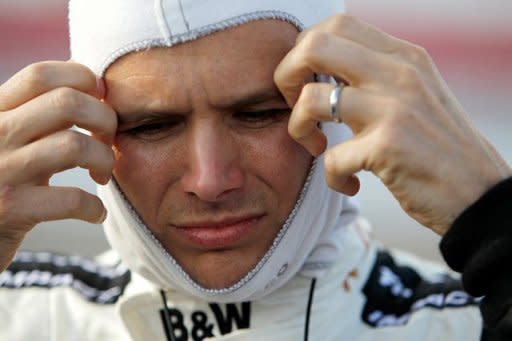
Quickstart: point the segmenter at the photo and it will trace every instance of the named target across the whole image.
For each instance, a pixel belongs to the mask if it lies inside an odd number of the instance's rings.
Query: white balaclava
[[[344,252],[348,252],[354,242],[350,237],[346,227],[358,213],[358,207],[354,200],[330,190],[324,180],[323,157],[315,160],[295,206],[267,252],[257,264],[237,284],[221,289],[207,289],[195,282],[163,247],[140,218],[114,180],[105,186],[98,186],[98,192],[109,213],[104,225],[107,237],[111,245],[129,267],[159,287],[175,289],[209,301],[234,302],[260,298],[279,288],[298,273],[311,277],[321,276]],[[334,14],[344,11],[342,0],[97,0],[70,0],[69,9],[71,52],[71,59],[87,66],[101,77],[107,68],[120,57],[131,52],[156,47],[169,47],[205,36],[215,32],[256,20],[282,20],[292,24],[300,31]],[[326,134],[331,145],[347,138],[351,132],[342,125],[324,124],[322,128]]]

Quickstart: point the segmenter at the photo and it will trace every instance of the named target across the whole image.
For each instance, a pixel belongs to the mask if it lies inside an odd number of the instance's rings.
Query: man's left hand
[[[303,32],[298,36],[296,45],[286,56],[275,71],[275,82],[293,110],[289,122],[289,134],[315,156],[324,152],[327,144],[326,137],[318,127],[318,122],[332,120],[329,98],[335,84],[323,83],[305,83],[314,74],[331,75],[338,81],[348,83],[342,91],[338,109],[341,120],[352,129],[354,137],[326,151],[325,158],[326,180],[331,188],[351,196],[359,191],[359,181],[354,174],[361,170],[369,170],[379,177],[396,198],[407,213],[419,222],[442,236],[459,214],[493,185],[512,174],[512,170],[482,134],[477,131],[468,118],[464,110],[445,83],[426,51],[422,48],[389,35],[350,16],[336,15]]]

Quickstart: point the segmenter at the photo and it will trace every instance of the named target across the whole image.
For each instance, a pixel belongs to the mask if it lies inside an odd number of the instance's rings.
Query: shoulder
[[[426,261],[423,266],[420,260],[404,255],[394,255],[387,251],[380,250],[377,254],[375,261],[365,284],[362,290],[365,300],[362,316],[364,323],[375,328],[406,325],[418,315],[422,315],[425,321],[425,312],[429,315],[429,319],[434,319],[438,316],[443,318],[455,316],[455,309],[478,307],[480,299],[471,296],[464,291],[460,280],[451,273],[441,267],[436,267]],[[471,314],[477,316],[475,309],[471,309]]]
[[[74,291],[87,301],[100,304],[111,304],[116,302],[122,294],[131,279],[131,272],[123,264],[111,265],[103,265],[88,259],[78,256],[71,256],[42,252],[19,252],[9,267],[0,274],[0,288],[13,290],[39,287],[48,289],[59,288],[68,288]]]
[[[420,259],[413,255],[401,252],[391,252],[384,250],[379,250],[365,283],[361,290],[364,298],[361,316],[362,321],[368,328],[381,336],[403,332],[404,335],[418,336],[421,332],[424,339],[456,339],[488,341],[503,341],[507,338],[495,331],[484,329],[479,307],[482,298],[473,297],[464,291],[460,278],[444,266]]]

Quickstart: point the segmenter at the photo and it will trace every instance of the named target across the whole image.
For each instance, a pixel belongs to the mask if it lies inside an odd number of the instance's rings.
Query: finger
[[[54,174],[71,168],[78,167],[90,170],[94,180],[101,184],[105,184],[110,179],[114,162],[113,150],[106,145],[88,136],[75,131],[66,130],[55,133],[44,138],[33,142],[9,154],[0,164],[2,171],[1,181],[13,185],[36,183],[39,179],[49,177]]]
[[[78,219],[93,223],[99,223],[103,222],[106,216],[106,209],[98,197],[78,188],[69,187],[24,186],[10,187],[8,191],[3,191],[0,197],[0,206],[9,210],[2,213],[2,220],[15,228],[31,227],[40,222],[64,219]]]
[[[342,185],[338,191],[344,194],[349,196],[353,196],[357,194],[359,192],[360,188],[360,182],[359,178],[355,175],[350,175],[346,180],[344,185]]]
[[[393,53],[412,45],[396,37],[392,36],[365,22],[355,17],[344,14],[338,14],[330,17],[300,33],[295,42],[300,43],[307,35],[314,31],[319,31],[332,34],[352,41],[362,45],[372,50],[387,53]]]
[[[331,75],[342,79],[352,86],[359,86],[364,83],[371,84],[382,80],[377,78],[383,73],[379,71],[389,63],[382,55],[352,41],[326,33],[315,31],[306,36],[301,42],[288,53],[275,70],[274,81],[289,105],[293,107],[299,95],[305,80],[311,73]]]
[[[383,53],[395,60],[395,67],[399,65],[397,62],[413,65],[417,71],[422,71],[420,73],[425,82],[429,84],[431,89],[434,91],[442,86],[442,79],[426,49],[410,42],[390,35],[371,25],[349,15],[339,14],[331,17],[308,29],[309,32],[317,30],[323,32],[347,39],[366,47],[373,51]],[[302,40],[308,33],[305,31],[300,34],[296,41]],[[395,78],[401,78],[397,75],[402,71],[399,67],[396,71],[391,72],[398,76]],[[438,92],[438,96],[443,96],[443,92]],[[387,69],[391,70],[394,65],[390,65]]]
[[[333,84],[321,83],[307,83],[304,87],[298,100],[292,111],[288,124],[288,131],[291,137],[299,143],[314,156],[321,154],[325,149],[327,145],[327,141],[325,135],[320,129],[318,123],[332,120],[330,113],[330,108],[327,107],[328,102],[323,103],[323,100],[327,101],[325,94],[329,94],[335,86]]]
[[[325,136],[318,127],[318,123],[332,121],[330,102],[330,95],[336,85],[324,83],[310,83],[305,85],[296,104],[293,109],[288,125],[288,129],[290,136],[307,149],[312,155],[316,156],[320,154],[325,150],[326,144]],[[349,126],[354,133],[358,133],[371,124],[382,117],[386,109],[384,109],[389,103],[385,98],[368,91],[346,86],[342,88],[338,103],[338,110],[340,119]]]
[[[72,62],[49,61],[33,64],[20,71],[2,85],[0,85],[0,111],[5,111],[10,110],[44,93],[57,88],[68,87],[87,93],[98,98],[103,98],[105,94],[105,88],[103,82],[95,76],[91,70],[80,64]]]
[[[430,70],[435,67],[431,57],[424,48],[386,33],[376,27],[369,24],[352,16],[344,14],[341,14],[332,16],[300,33],[296,40],[296,44],[300,43],[310,33],[316,31],[324,32],[328,34],[332,34],[341,38],[347,39],[366,47],[371,50],[377,52],[390,55],[394,58],[400,59],[411,64],[416,65],[421,69]],[[428,80],[434,84],[436,80]]]
[[[66,129],[76,125],[103,137],[104,141],[108,144],[112,144],[117,128],[117,115],[111,107],[95,98],[77,90],[65,87],[52,90],[0,116],[0,125],[5,132],[4,137],[4,143],[10,146],[17,147],[60,130]]]
[[[359,189],[359,181],[353,174],[365,169],[365,162],[368,148],[365,139],[357,136],[331,148],[326,152],[324,161],[326,182],[334,190],[350,195],[356,194]]]

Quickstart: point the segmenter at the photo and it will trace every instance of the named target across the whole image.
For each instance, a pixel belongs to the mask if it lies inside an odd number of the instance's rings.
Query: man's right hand
[[[114,157],[111,147],[117,127],[117,115],[112,109],[100,100],[105,96],[104,84],[87,67],[71,62],[42,62],[27,67],[0,86],[0,273],[7,267],[26,234],[39,222],[71,218],[96,223],[103,222],[107,212],[98,197],[78,188],[49,186],[49,179],[54,174],[77,166],[88,170],[92,178],[99,184],[106,184],[110,179],[114,162]],[[75,125],[90,131],[92,136],[68,129]]]

